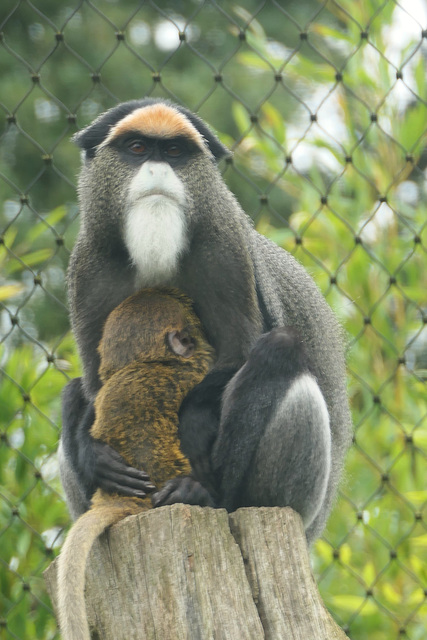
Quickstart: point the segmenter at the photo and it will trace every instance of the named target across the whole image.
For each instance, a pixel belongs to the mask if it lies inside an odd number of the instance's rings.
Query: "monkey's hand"
[[[90,501],[97,488],[101,488],[108,493],[116,492],[126,496],[137,497],[145,497],[146,494],[155,490],[155,486],[151,483],[147,474],[143,471],[130,467],[122,457],[112,448],[105,443],[92,437],[90,431],[95,419],[95,413],[94,402],[86,398],[81,378],[75,378],[68,383],[63,393],[63,405],[62,420],[63,428],[61,437],[64,453],[78,483],[81,494],[85,496],[87,504],[81,506],[82,511],[87,509]]]
[[[151,496],[153,507],[156,507],[178,503],[202,506],[207,506],[216,507],[215,502],[208,490],[204,487],[194,478],[190,476],[181,476],[172,479],[167,482],[161,490]]]
[[[93,447],[93,465],[91,469],[86,468],[86,472],[91,474],[91,482],[94,486],[99,487],[108,493],[118,493],[125,496],[143,498],[149,493],[155,491],[156,487],[151,482],[147,473],[128,465],[124,458],[111,447],[102,441],[92,439]]]
[[[149,476],[143,471],[136,469],[128,465],[124,458],[111,447],[105,443],[92,437],[90,430],[95,420],[95,411],[94,402],[84,397],[81,379],[74,379],[66,388],[63,398],[63,422],[64,427],[62,436],[65,449],[78,478],[87,500],[90,501],[97,488],[101,488],[108,493],[118,493],[125,496],[142,498],[157,488],[150,482]]]

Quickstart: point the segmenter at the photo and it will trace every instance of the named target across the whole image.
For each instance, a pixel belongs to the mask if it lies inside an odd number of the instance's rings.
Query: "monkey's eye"
[[[165,153],[170,157],[175,158],[181,156],[183,153],[183,148],[179,145],[174,143],[169,145],[165,148]]]
[[[141,140],[132,140],[128,145],[129,150],[136,154],[142,154],[146,152],[147,150],[147,145]]]
[[[180,331],[172,331],[167,334],[167,342],[169,346],[173,353],[187,359],[193,357],[195,350],[195,343],[192,337],[188,334],[186,329]]]

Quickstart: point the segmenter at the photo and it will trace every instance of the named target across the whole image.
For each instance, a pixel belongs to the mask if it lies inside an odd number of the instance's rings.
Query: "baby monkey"
[[[98,488],[92,498],[91,508],[76,521],[65,542],[58,561],[58,605],[61,631],[65,640],[91,640],[86,615],[84,593],[86,561],[94,541],[106,528],[129,515],[135,514],[157,505],[180,501],[180,487],[185,487],[185,502],[203,505],[214,505],[209,492],[193,478],[189,461],[181,452],[178,434],[178,411],[183,400],[190,390],[200,383],[214,364],[215,356],[213,348],[208,344],[189,298],[174,289],[147,289],[129,297],[110,313],[105,324],[99,350],[101,360],[99,372],[102,384],[95,401],[95,421],[91,429],[92,436],[114,448],[132,468],[144,469],[148,477],[161,491],[152,498],[146,496],[139,498],[108,494]],[[178,477],[179,483],[168,482]]]

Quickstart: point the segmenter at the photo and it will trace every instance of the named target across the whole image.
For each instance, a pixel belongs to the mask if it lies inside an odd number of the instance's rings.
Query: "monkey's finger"
[[[102,489],[108,493],[117,493],[121,496],[142,498],[146,497],[147,493],[151,492],[156,489],[149,488],[151,489],[144,491],[140,489],[133,488],[110,481],[108,481],[103,485]]]
[[[129,477],[133,477],[144,480],[149,480],[149,476],[145,471],[129,466],[125,460],[116,450],[105,443],[95,440],[94,444],[96,467],[95,475],[108,477],[111,472]]]
[[[173,494],[175,489],[177,485],[176,478],[167,482],[162,489],[155,493],[151,496],[151,500],[154,507],[161,506],[167,504],[172,504],[167,502],[168,498]]]
[[[143,477],[136,475],[129,475],[115,472],[110,470],[108,474],[103,474],[99,479],[101,488],[109,492],[118,492],[124,495],[134,495],[142,493],[150,493],[156,490],[156,486],[149,480],[145,473]],[[129,467],[133,471],[138,471],[130,467]]]
[[[107,473],[100,473],[98,476],[98,481],[102,489],[107,483],[112,482],[121,486],[133,489],[142,490],[148,492],[154,491],[156,487],[146,475],[130,474],[119,472],[117,473],[111,470]]]
[[[143,481],[150,482],[149,476],[146,472],[127,465],[122,462],[120,463],[115,463],[111,464],[108,468],[102,467],[99,470],[99,475],[105,477],[112,477],[117,478],[121,477],[126,478],[134,478],[138,480]]]

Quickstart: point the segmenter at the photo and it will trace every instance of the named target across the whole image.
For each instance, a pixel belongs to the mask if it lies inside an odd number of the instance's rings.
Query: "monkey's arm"
[[[62,432],[61,441],[63,454],[61,464],[70,466],[83,499],[82,504],[69,509],[73,511],[85,511],[95,490],[99,487],[109,493],[116,492],[126,496],[135,497],[145,497],[146,493],[151,492],[156,489],[145,472],[129,466],[125,461],[112,447],[91,437],[90,430],[95,418],[94,404],[84,396],[82,378],[76,378],[68,383],[63,392],[62,417]],[[69,499],[70,488],[66,486],[64,481],[64,488]],[[61,470],[61,478],[70,474]]]
[[[221,410],[222,394],[229,381],[246,360],[251,347],[263,329],[263,321],[258,302],[253,267],[247,246],[247,236],[252,230],[240,209],[222,183],[218,182],[217,187],[223,199],[224,211],[231,216],[224,215],[220,226],[217,219],[203,218],[195,228],[190,251],[184,256],[178,283],[194,302],[195,310],[201,321],[208,340],[215,348],[217,358],[213,370],[184,399],[179,414],[179,434],[182,450],[189,459],[196,477],[214,496],[214,485],[210,463],[210,453],[218,432]]]

